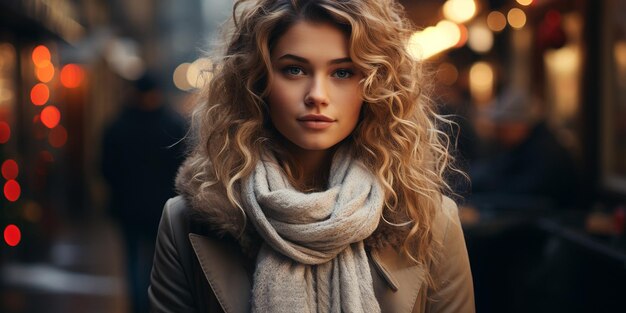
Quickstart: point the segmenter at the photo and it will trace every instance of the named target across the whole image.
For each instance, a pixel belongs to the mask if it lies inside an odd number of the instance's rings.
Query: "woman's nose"
[[[312,80],[307,93],[305,96],[305,105],[310,106],[328,105],[328,90],[327,83],[325,79],[321,77],[315,77]]]

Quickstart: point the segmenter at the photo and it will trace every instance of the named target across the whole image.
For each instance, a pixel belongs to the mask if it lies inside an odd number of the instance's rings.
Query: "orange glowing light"
[[[50,92],[48,86],[42,83],[37,83],[31,90],[31,100],[33,104],[38,105],[38,106],[43,105],[49,100]]]
[[[517,1],[520,5],[527,6],[531,5],[534,1],[532,0],[517,0]]]
[[[13,247],[18,245],[21,239],[21,233],[20,229],[16,226],[12,224],[9,224],[4,230],[4,239],[5,241],[8,245]]]
[[[1,121],[0,122],[0,144],[2,144],[6,143],[10,139],[11,131],[10,127],[7,122]]]
[[[51,146],[57,148],[64,146],[67,141],[67,132],[65,128],[61,125],[56,126],[58,127],[53,128],[50,132],[48,140]]]
[[[456,45],[454,46],[457,48],[459,48],[463,46],[467,43],[468,39],[468,31],[467,27],[462,24],[458,24],[457,26],[459,27],[460,33],[460,38]]]
[[[42,82],[46,83],[51,81],[53,78],[55,73],[55,69],[53,64],[49,61],[44,61],[45,65],[40,66],[36,67],[35,72],[36,77]]]
[[[38,45],[40,46],[35,47],[32,53],[32,59],[35,65],[35,66],[39,67],[41,66],[45,66],[46,62],[50,62],[51,60],[51,54],[49,50],[46,46],[42,45]]]
[[[61,75],[60,77],[62,85],[67,88],[75,88],[79,86],[82,82],[84,78],[85,74],[83,69],[79,66],[75,64],[66,64],[61,71]]]
[[[19,199],[21,192],[21,188],[18,182],[14,180],[9,180],[5,183],[4,188],[4,194],[8,201],[14,202],[18,199]]]
[[[42,110],[41,115],[41,120],[43,124],[47,127],[51,129],[57,126],[60,121],[61,117],[61,114],[59,110],[55,106],[49,105]]]
[[[9,160],[4,161],[1,167],[2,176],[6,179],[9,180],[14,179],[18,176],[19,170],[19,168],[17,164],[14,160],[9,159]]]

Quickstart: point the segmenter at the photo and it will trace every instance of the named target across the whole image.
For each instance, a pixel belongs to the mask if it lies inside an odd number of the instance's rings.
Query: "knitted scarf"
[[[374,293],[371,273],[363,241],[375,231],[381,215],[383,204],[383,190],[376,178],[361,163],[351,159],[347,154],[338,152],[333,159],[327,190],[322,192],[304,193],[295,190],[274,160],[260,161],[251,175],[243,181],[242,196],[245,211],[264,241],[257,258],[252,294],[252,312],[275,312],[340,313],[381,312]]]

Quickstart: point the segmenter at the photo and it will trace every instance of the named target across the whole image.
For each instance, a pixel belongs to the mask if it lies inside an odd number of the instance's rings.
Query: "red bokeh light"
[[[50,62],[51,58],[51,54],[49,50],[46,46],[42,45],[38,45],[40,46],[35,47],[32,53],[32,59],[36,67],[45,66],[46,62]]]
[[[69,88],[75,88],[79,86],[82,82],[84,78],[85,74],[83,69],[79,65],[73,64],[67,64],[62,68],[60,76],[61,82],[64,87]]]
[[[18,164],[14,161],[14,160],[11,159],[4,161],[1,167],[2,176],[6,179],[9,180],[14,179],[18,176],[19,170]]]
[[[9,180],[5,183],[4,188],[4,194],[8,201],[14,202],[18,199],[19,199],[21,192],[21,188],[18,182],[14,180]]]
[[[46,83],[51,81],[54,76],[55,70],[55,69],[52,63],[48,61],[45,61],[45,64],[41,66],[37,66],[35,70],[35,74],[38,79],[42,82]]]
[[[21,233],[20,229],[16,226],[12,224],[7,226],[4,230],[4,239],[5,241],[8,245],[13,247],[18,245],[21,239]]]
[[[48,86],[42,83],[38,83],[32,88],[31,93],[31,100],[33,104],[38,105],[38,106],[43,105],[49,100],[50,92]]]
[[[10,127],[7,122],[0,121],[0,144],[2,144],[6,143],[10,139],[11,131]]]
[[[59,124],[61,118],[61,114],[59,110],[54,106],[51,105],[46,107],[42,110],[40,117],[43,124],[47,127],[51,129],[55,127]]]
[[[48,140],[51,146],[57,148],[64,146],[67,141],[67,132],[65,128],[61,125],[56,126],[58,127],[53,128],[50,132]]]

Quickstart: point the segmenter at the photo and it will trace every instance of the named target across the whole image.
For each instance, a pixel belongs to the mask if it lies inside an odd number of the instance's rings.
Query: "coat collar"
[[[250,302],[241,299],[250,299],[252,286],[250,278],[245,268],[243,254],[238,255],[232,248],[219,241],[198,234],[190,233],[189,239],[203,272],[225,313],[245,313],[250,312]],[[388,247],[383,249],[373,250],[370,254],[371,266],[378,273],[378,277],[373,275],[376,295],[384,312],[408,313],[412,311],[419,292],[422,287],[424,278],[424,270],[422,266],[413,265],[404,257],[393,248]]]

